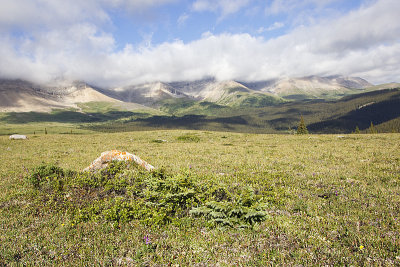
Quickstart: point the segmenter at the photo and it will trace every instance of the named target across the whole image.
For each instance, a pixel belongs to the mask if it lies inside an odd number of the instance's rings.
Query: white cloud
[[[84,80],[98,86],[117,86],[154,81],[164,81],[200,79],[205,76],[214,76],[219,79],[259,80],[276,78],[281,76],[328,75],[334,74],[355,75],[369,79],[373,82],[399,81],[400,57],[400,22],[397,11],[400,10],[400,0],[381,0],[338,18],[321,21],[315,25],[299,27],[280,37],[268,40],[246,34],[232,34],[226,33],[217,35],[207,32],[198,40],[186,43],[179,40],[153,45],[149,42],[134,46],[129,44],[123,49],[117,51],[113,35],[99,29],[99,24],[104,23],[108,18],[104,10],[100,7],[93,18],[74,21],[66,17],[61,19],[68,22],[68,26],[55,24],[53,29],[42,30],[38,29],[32,30],[30,36],[17,36],[10,34],[0,34],[0,77],[28,79],[41,82],[58,77]],[[0,26],[6,28],[11,18],[0,17]],[[78,10],[74,12],[72,6],[71,17],[79,18],[79,14],[86,14]],[[43,21],[57,21],[55,16],[50,14]],[[29,27],[28,19],[18,27]],[[20,19],[27,16],[32,19],[34,15],[19,14]]]
[[[100,3],[103,6],[107,7],[107,6],[111,7],[118,8],[126,9],[131,12],[135,12],[150,8],[167,4],[179,1],[177,0],[101,0]]]
[[[98,24],[111,22],[107,8],[121,9],[133,13],[141,11],[150,8],[163,5],[170,3],[180,1],[178,0],[83,0],[26,0],[2,0],[0,11],[0,30],[15,29],[23,29],[27,30],[38,29],[49,29],[64,28],[70,25],[81,22]]]
[[[281,22],[274,22],[273,24],[266,28],[264,27],[260,27],[257,31],[257,33],[261,34],[262,33],[275,30],[279,29],[285,26],[285,24]]]
[[[293,11],[294,10],[298,10],[306,6],[311,5],[317,8],[322,8],[334,2],[343,2],[343,0],[273,0],[270,5],[268,5],[266,9],[266,13],[270,14],[289,13]]]
[[[204,11],[219,12],[221,13],[221,18],[223,18],[231,14],[233,14],[241,10],[241,9],[249,4],[250,0],[197,0],[193,3],[192,7],[194,11],[200,12]]]
[[[177,22],[179,26],[181,26],[185,24],[185,23],[189,17],[190,16],[186,13],[182,14],[178,19]]]
[[[92,0],[81,1],[75,0],[68,1],[52,0],[3,0],[1,9],[0,10],[0,24],[2,27],[23,28],[31,29],[35,27],[55,28],[60,26],[82,21],[91,22],[107,21],[109,18],[107,14],[101,6],[96,1]]]

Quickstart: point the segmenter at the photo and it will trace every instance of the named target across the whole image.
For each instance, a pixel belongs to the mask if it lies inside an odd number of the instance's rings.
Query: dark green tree
[[[303,116],[301,116],[299,124],[297,130],[297,134],[307,134],[309,133],[305,123],[304,120]]]
[[[372,121],[371,122],[370,126],[368,130],[370,134],[374,134],[377,133],[377,130],[373,124]]]

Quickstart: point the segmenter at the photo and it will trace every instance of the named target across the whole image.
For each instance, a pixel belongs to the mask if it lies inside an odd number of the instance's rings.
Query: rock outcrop
[[[91,165],[84,169],[84,171],[96,171],[107,167],[110,162],[115,160],[119,161],[134,162],[139,165],[146,169],[147,171],[151,171],[155,169],[155,167],[151,165],[137,156],[133,154],[126,152],[122,152],[117,150],[114,150],[110,151],[102,152],[100,157],[93,161]]]
[[[8,138],[11,140],[23,140],[28,139],[27,136],[23,135],[13,134],[15,135],[12,135]]]

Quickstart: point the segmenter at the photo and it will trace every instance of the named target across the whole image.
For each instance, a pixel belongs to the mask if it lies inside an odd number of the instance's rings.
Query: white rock
[[[23,140],[27,139],[27,136],[23,135],[13,134],[15,135],[12,135],[8,138],[11,140]]]

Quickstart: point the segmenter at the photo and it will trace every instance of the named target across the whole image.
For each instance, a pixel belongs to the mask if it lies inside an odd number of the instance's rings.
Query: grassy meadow
[[[5,135],[0,137],[0,265],[117,265],[140,266],[233,266],[306,265],[372,265],[383,266],[400,265],[400,134],[304,135],[276,135],[174,130],[147,131],[116,133],[97,133],[76,129],[68,129],[28,134],[29,140],[10,140]],[[99,176],[86,176],[80,172],[104,151],[113,149],[126,151],[137,155],[159,169],[163,169],[167,175],[147,174],[133,167],[123,167],[121,173],[111,170],[105,180]],[[60,178],[43,177],[36,185],[32,183],[32,174],[43,162],[71,171]],[[234,208],[242,209],[242,215],[232,216]],[[34,126],[26,131],[33,132]]]

